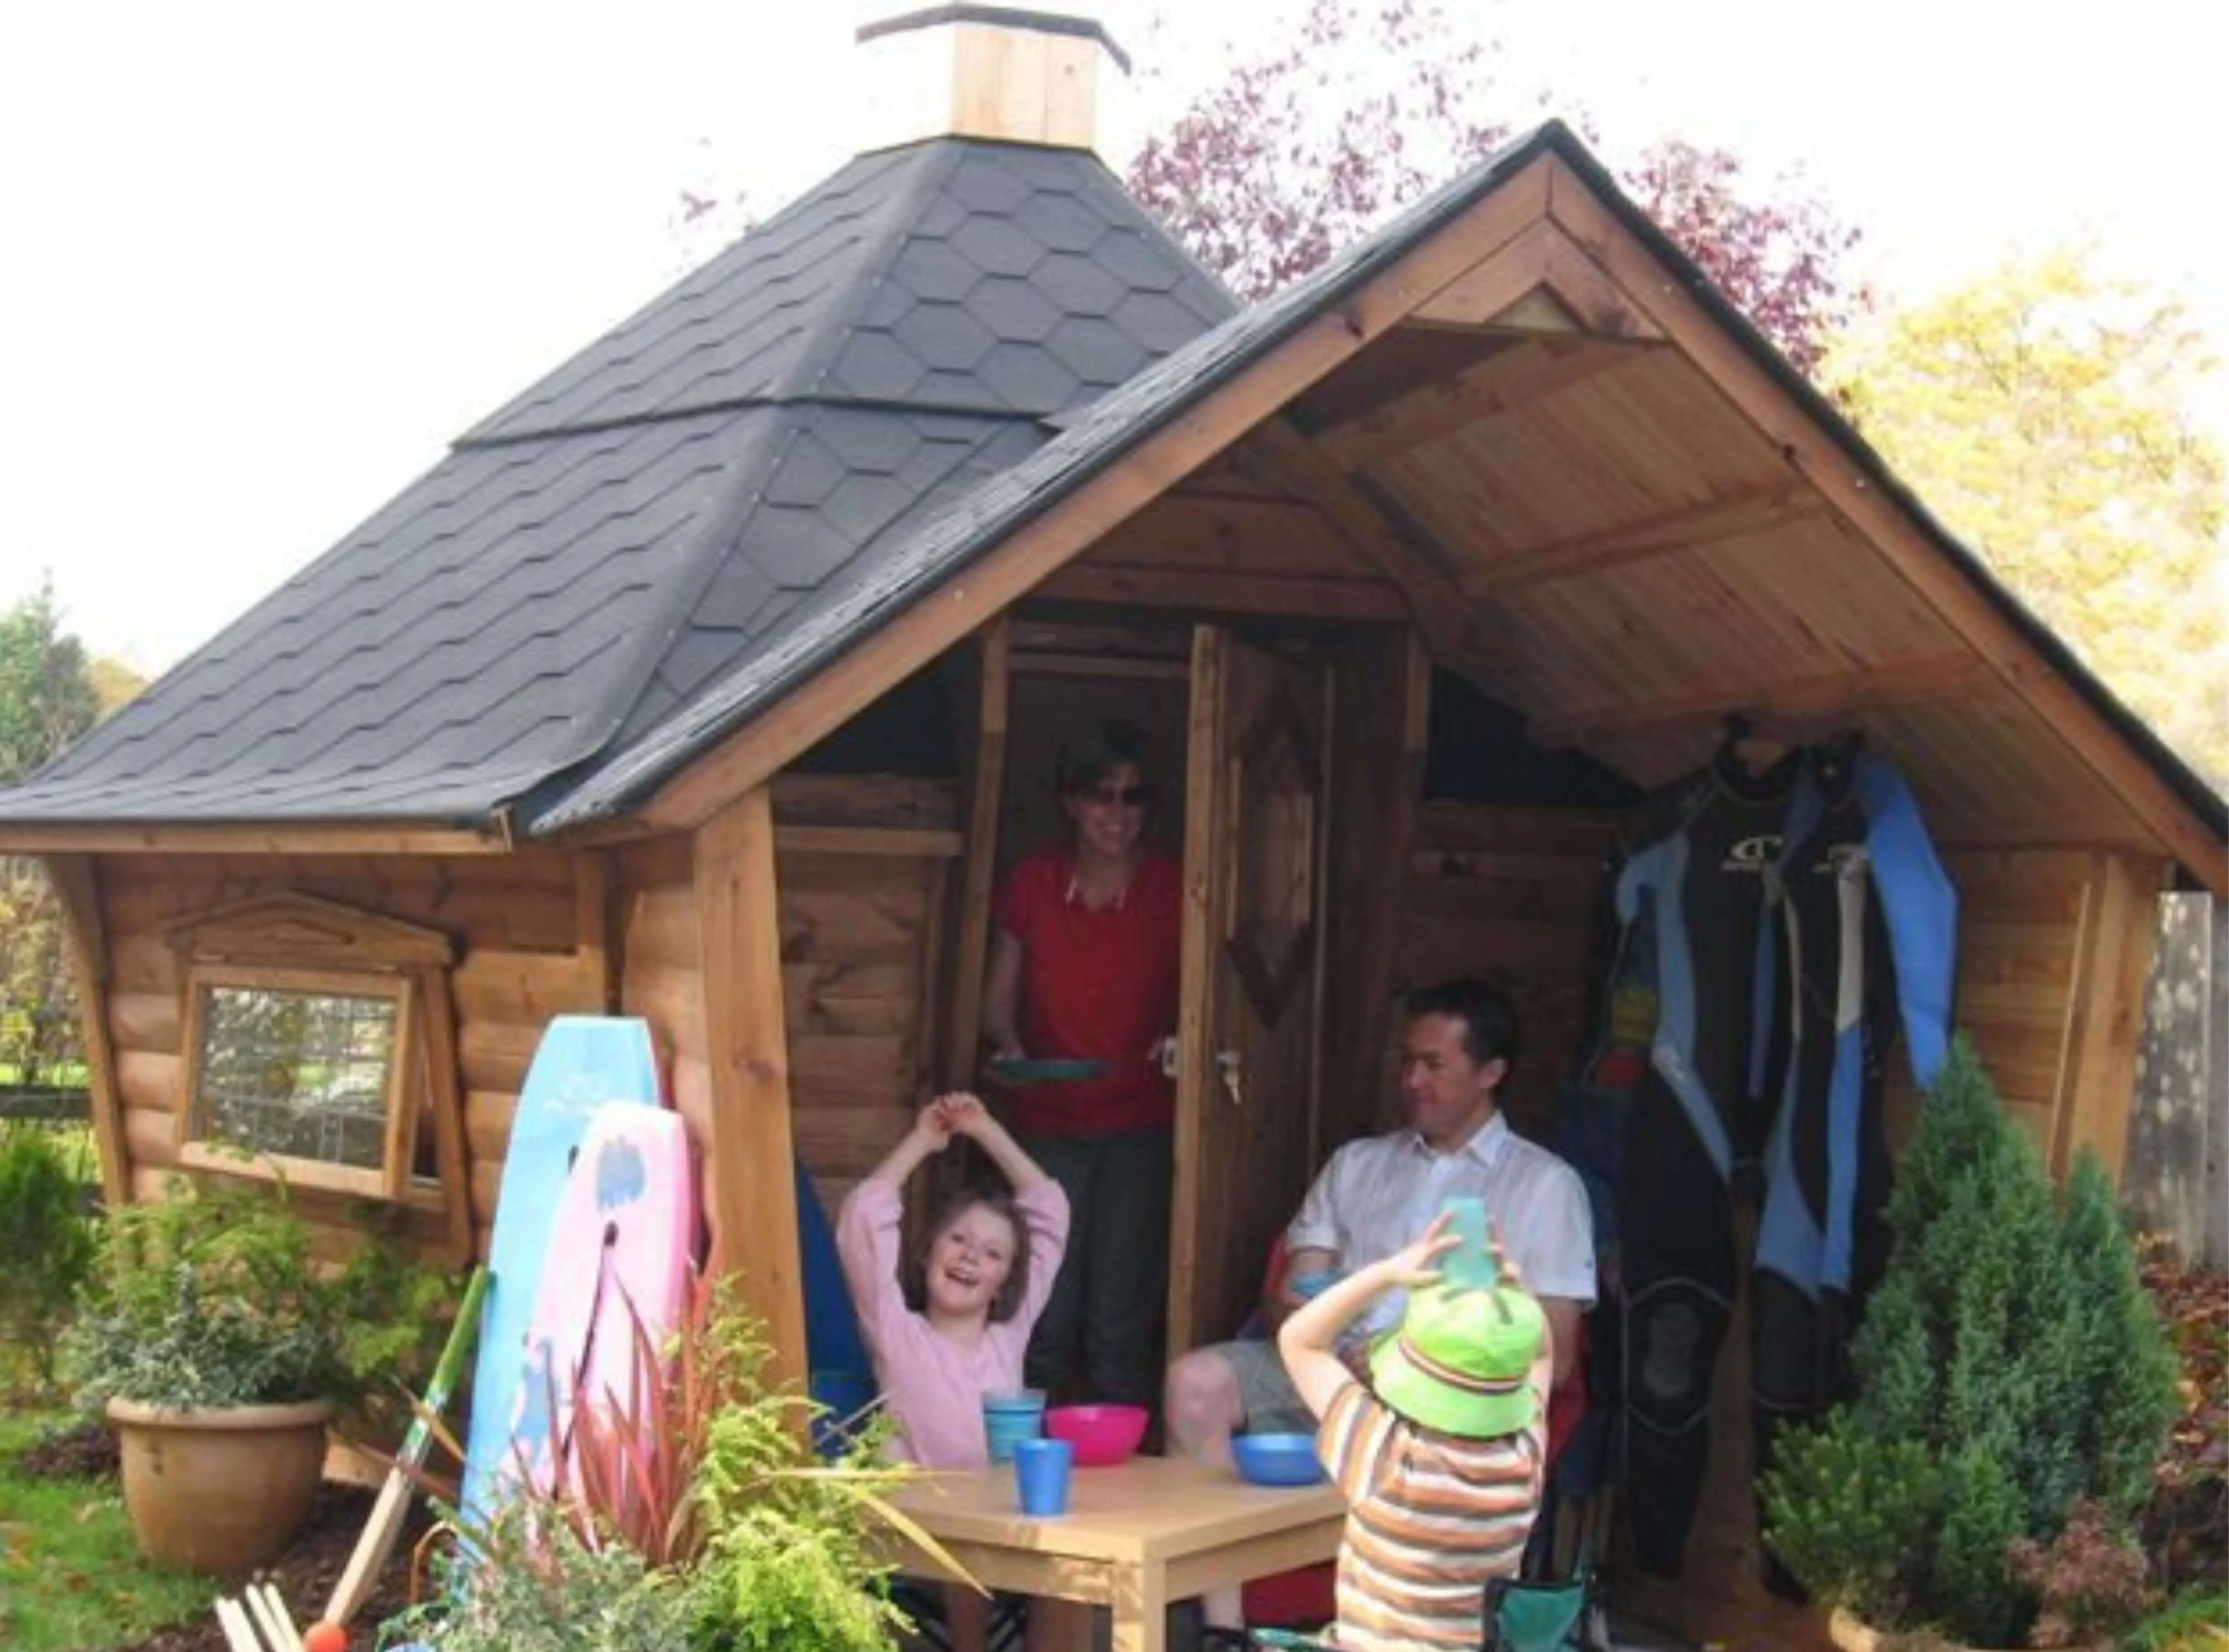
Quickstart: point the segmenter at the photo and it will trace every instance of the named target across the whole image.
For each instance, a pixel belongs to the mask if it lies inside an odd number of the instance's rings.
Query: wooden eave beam
[[[504,833],[433,826],[415,827],[151,824],[146,826],[0,824],[0,853],[24,854],[77,853],[178,853],[336,855],[483,855],[509,852],[511,846]]]
[[[2020,699],[2059,735],[2089,771],[2187,869],[2217,895],[2229,895],[2229,858],[2223,843],[2162,775],[2132,749],[2102,713],[2020,633],[2013,620],[1935,543],[1905,509],[1879,491],[1797,402],[1611,212],[1576,171],[1552,155],[1543,162],[1550,175],[1550,212],[1554,220],[1719,390],[1794,471],[1816,488],[1829,508],[1856,530]]]
[[[1038,587],[1038,595],[1057,600],[1198,611],[1372,620],[1404,620],[1410,611],[1396,589],[1368,581],[1270,576],[1261,574],[1198,569],[1107,567],[1080,562],[1056,571]]]
[[[1490,561],[1465,572],[1457,582],[1463,591],[1473,597],[1489,598],[1521,587],[1582,576],[1670,553],[1691,550],[1821,513],[1826,506],[1814,489],[1792,479],[1777,486],[1730,494],[1661,513],[1607,530],[1583,535]]]
[[[1461,429],[1483,434],[1533,408],[1541,402],[1655,347],[1652,344],[1597,339],[1581,335],[1559,335],[1526,339],[1508,351],[1318,430],[1312,438],[1337,466],[1350,472]]]
[[[1545,211],[1547,156],[1518,172],[1334,306],[1319,313],[1256,362],[1137,444],[1121,462],[1095,476],[1016,530],[963,571],[853,645],[844,655],[658,788],[640,812],[653,826],[691,828],[820,740],[859,709],[1024,595],[1153,498],[1165,493],[1532,224]]]
[[[1418,325],[1474,328],[1524,324],[1530,299],[1544,292],[1587,333],[1607,338],[1644,341],[1661,337],[1660,327],[1596,260],[1552,222],[1543,221],[1530,226],[1492,258],[1481,260],[1418,307],[1413,318]]]
[[[1994,690],[1995,679],[1981,659],[1962,653],[1799,678],[1734,685],[1683,696],[1576,710],[1532,722],[1527,731],[1536,743],[1551,749],[1707,723],[1738,711],[1750,719],[1762,737],[1812,731],[1821,723],[1848,719],[1866,710],[1945,703]]]
[[[1397,519],[1382,499],[1369,493],[1286,418],[1267,420],[1247,440],[1237,456],[1239,465],[1307,498],[1320,508],[1361,556],[1383,571],[1400,590],[1421,633],[1437,659],[1486,685],[1496,680],[1493,652],[1475,627],[1475,608],[1424,543],[1425,530],[1404,512]]]

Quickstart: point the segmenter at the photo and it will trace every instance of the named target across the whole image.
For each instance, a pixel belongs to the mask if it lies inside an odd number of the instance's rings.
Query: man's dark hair
[[[1467,978],[1436,983],[1410,990],[1402,1000],[1404,1023],[1438,1014],[1461,1021],[1465,1051],[1474,1064],[1481,1064],[1497,1057],[1513,1066],[1519,1045],[1514,1010],[1506,993],[1481,981]]]

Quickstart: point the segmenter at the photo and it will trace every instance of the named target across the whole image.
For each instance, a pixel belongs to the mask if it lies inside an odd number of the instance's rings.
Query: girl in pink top
[[[1067,1197],[972,1094],[954,1093],[932,1100],[896,1147],[846,1197],[838,1217],[836,1244],[884,1400],[897,1428],[892,1454],[934,1469],[978,1468],[988,1461],[980,1401],[986,1393],[1021,1388],[1024,1351],[1061,1265],[1069,1222]],[[1012,1184],[1012,1193],[965,1188],[933,1219],[918,1255],[903,1252],[902,1189],[914,1169],[957,1136],[967,1136],[980,1146]],[[973,1591],[954,1586],[946,1591],[954,1652],[973,1652],[983,1644],[986,1603]]]

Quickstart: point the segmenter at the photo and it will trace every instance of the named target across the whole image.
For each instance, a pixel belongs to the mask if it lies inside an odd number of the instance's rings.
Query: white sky
[[[761,215],[827,173],[851,152],[845,95],[851,8],[817,0],[382,0],[378,5],[201,0],[10,6],[0,36],[0,606],[52,573],[67,622],[93,648],[151,671],[175,663],[438,459],[446,441],[710,253],[678,229],[681,191],[746,191]],[[1519,75],[1583,101],[1616,149],[1670,132],[1737,149],[1769,169],[1794,163],[1846,218],[1863,226],[1883,286],[1910,292],[1986,268],[2006,245],[2094,227],[2125,272],[2181,290],[2229,342],[2229,235],[2209,183],[2229,153],[2218,74],[2229,57],[2229,8],[2210,0],[2130,0],[2083,9],[1991,0],[1877,0],[1863,8],[1807,0],[1512,0],[1493,13]],[[1209,79],[1219,34],[1264,38],[1297,0],[1223,0],[1158,38],[1145,25],[1153,0],[1104,0],[1097,13],[1180,89]],[[2229,396],[2214,399],[2208,416],[2229,431]]]

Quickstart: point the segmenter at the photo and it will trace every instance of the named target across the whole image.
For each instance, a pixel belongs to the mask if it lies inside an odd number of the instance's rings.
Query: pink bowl
[[[1073,1446],[1076,1466],[1109,1466],[1125,1462],[1135,1453],[1147,1429],[1149,1414],[1145,1407],[1115,1405],[1083,1405],[1052,1408],[1045,1411],[1043,1421],[1044,1436],[1068,1441]]]

